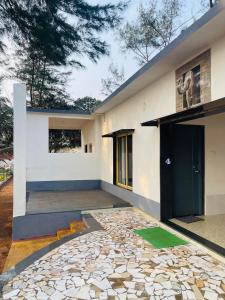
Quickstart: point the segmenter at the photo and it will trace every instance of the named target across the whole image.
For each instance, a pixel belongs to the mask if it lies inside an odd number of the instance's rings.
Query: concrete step
[[[70,223],[70,229],[72,230],[76,230],[74,231],[78,232],[84,229],[85,227],[84,222],[82,221],[74,221]]]
[[[58,230],[57,233],[57,239],[59,240],[67,236],[75,233],[77,231],[70,229],[60,229],[62,230]]]
[[[69,226],[69,228],[62,229],[57,231],[57,238],[58,240],[66,236],[82,231],[85,227],[84,223],[82,222],[84,221],[72,221]]]

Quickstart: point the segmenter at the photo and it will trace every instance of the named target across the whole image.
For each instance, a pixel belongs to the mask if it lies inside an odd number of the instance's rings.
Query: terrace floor
[[[93,211],[92,216],[102,225],[102,230],[98,230],[73,239],[53,250],[31,265],[3,287],[3,299],[27,299],[31,300],[40,299],[60,300],[78,299],[88,300],[95,299],[124,300],[128,299],[157,300],[195,300],[225,300],[225,265],[222,261],[218,260],[202,247],[190,241],[187,245],[171,248],[157,249],[140,237],[134,234],[133,230],[142,228],[160,226],[158,222],[139,210],[132,208],[124,208],[98,211]]]
[[[54,192],[50,191],[44,192],[30,192],[28,197],[27,206],[27,214],[46,213],[54,212],[75,211],[79,211],[97,209],[104,209],[116,207],[127,207],[131,205],[121,199],[114,196],[102,190],[84,190],[82,191],[60,191]]]

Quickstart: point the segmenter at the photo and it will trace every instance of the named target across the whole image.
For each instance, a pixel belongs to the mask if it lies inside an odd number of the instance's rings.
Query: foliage
[[[13,136],[13,110],[10,102],[7,98],[0,96],[0,121],[1,119],[0,126],[0,160],[3,160],[7,158],[11,157],[12,152]]]
[[[73,102],[72,107],[75,110],[82,112],[86,112],[90,113],[102,102],[94,98],[86,96],[87,97],[79,98]]]
[[[49,132],[49,152],[53,152],[55,153],[64,148],[73,148],[80,147],[81,145],[81,134],[80,130],[70,130],[54,129],[50,129]]]
[[[12,174],[12,170],[10,169],[0,168],[0,182],[4,181],[9,178]]]
[[[118,25],[121,19],[120,14],[127,5],[123,3],[100,5],[93,5],[84,0],[1,0],[0,7],[0,50],[3,51],[5,46],[3,40],[5,35],[9,36],[16,45],[23,48],[25,44],[36,51],[45,58],[48,63],[54,65],[67,65],[68,63],[82,67],[83,65],[79,58],[84,55],[96,63],[99,57],[108,53],[108,46],[105,41],[101,39],[99,35],[106,30],[114,28]]]
[[[28,48],[24,48],[19,50],[18,50],[16,54],[19,59],[15,67],[11,69],[13,76],[20,79],[21,81],[26,82],[28,97],[29,95],[29,105],[33,107],[46,108],[56,108],[67,109],[68,105],[67,103],[70,99],[70,97],[66,91],[66,85],[70,72],[63,72],[48,63],[45,57],[44,57],[38,52],[32,49]]]
[[[120,71],[118,67],[118,66],[111,63],[108,70],[109,72],[109,77],[105,79],[102,79],[102,94],[103,94],[107,96],[109,95],[117,89],[122,83],[125,79],[124,74],[124,70],[122,67]]]
[[[156,50],[160,50],[169,44],[174,34],[174,31],[177,19],[180,14],[181,10],[181,0],[161,0],[163,1],[150,0],[149,4],[146,7],[142,5],[139,6],[138,15],[137,19],[134,23],[128,22],[120,29],[119,34],[120,39],[122,44],[122,51],[130,51],[134,53],[135,57],[140,65],[142,65],[150,60],[153,54]]]

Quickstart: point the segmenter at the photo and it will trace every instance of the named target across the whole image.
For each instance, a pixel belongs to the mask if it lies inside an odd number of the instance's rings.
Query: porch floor
[[[113,195],[102,190],[85,190],[81,191],[59,191],[55,192],[51,191],[39,192],[30,192],[27,203],[27,214],[46,213],[54,212],[75,211],[79,211],[95,209],[101,209],[117,207],[127,207],[131,206],[129,203]]]
[[[187,224],[177,219],[171,219],[170,221],[194,233],[218,245],[224,248],[225,248],[225,214],[220,214],[218,215],[202,216],[203,221],[194,222],[194,223]]]

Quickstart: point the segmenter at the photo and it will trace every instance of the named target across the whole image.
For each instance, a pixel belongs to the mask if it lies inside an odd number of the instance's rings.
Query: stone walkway
[[[14,299],[19,300],[26,299],[33,300],[38,299],[42,300],[49,299],[55,300],[68,299],[97,299],[124,300],[128,299],[173,300],[177,299],[192,300],[196,299],[219,300],[225,299],[225,265],[216,260],[197,246],[190,244],[173,248],[163,249],[155,249],[149,244],[133,233],[133,229],[156,226],[155,221],[150,221],[138,210],[130,208],[126,209],[94,212],[93,216],[100,222],[104,229],[87,234],[68,242],[37,261],[4,287],[3,299]]]

